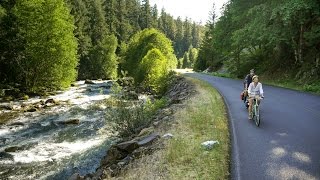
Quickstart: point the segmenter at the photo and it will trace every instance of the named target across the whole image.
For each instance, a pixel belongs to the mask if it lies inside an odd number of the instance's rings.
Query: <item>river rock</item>
[[[17,146],[13,146],[11,147],[5,148],[5,152],[15,152],[21,149],[21,148]]]
[[[120,150],[115,146],[112,146],[108,149],[107,154],[103,159],[102,159],[100,164],[102,165],[100,166],[110,166],[110,165],[115,163],[118,160],[120,160],[126,157],[128,153],[124,152]]]
[[[51,103],[49,104],[55,104],[56,102],[54,99],[50,98],[49,100],[48,98],[45,102],[45,104]]]
[[[9,110],[13,110],[13,106],[11,105],[0,105],[1,110],[2,109]]]
[[[142,129],[139,134],[138,136],[141,137],[142,136],[149,135],[154,132],[154,128],[153,127],[149,127],[149,128]]]
[[[136,141],[126,141],[128,142],[123,142],[121,143],[116,145],[117,148],[123,151],[125,151],[129,153],[133,152],[133,151],[139,147],[138,142]]]
[[[91,80],[85,80],[85,84],[96,84]]]
[[[170,139],[174,137],[173,136],[171,133],[167,133],[163,135],[162,138],[166,139]]]
[[[21,122],[15,122],[8,125],[9,126],[24,126],[25,124]]]
[[[13,160],[14,158],[15,157],[11,154],[6,152],[0,152],[0,159],[6,160],[5,159]]]
[[[139,147],[144,146],[146,146],[150,144],[154,141],[158,139],[160,136],[159,134],[155,133],[152,134],[147,136],[143,138],[139,141],[138,142]]]
[[[28,112],[36,112],[38,109],[35,107],[28,107],[27,110],[24,111]]]
[[[84,180],[84,178],[82,175],[81,177],[79,173],[76,173],[74,174],[69,178],[67,179],[70,180]]]
[[[79,124],[80,122],[80,120],[78,119],[71,119],[64,121],[60,121],[57,123],[66,125],[73,124]]]

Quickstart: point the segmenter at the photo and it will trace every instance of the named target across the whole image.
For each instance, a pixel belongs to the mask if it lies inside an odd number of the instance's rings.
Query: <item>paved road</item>
[[[262,118],[260,127],[256,127],[253,122],[247,119],[248,114],[239,96],[243,86],[241,81],[193,73],[188,75],[206,81],[220,91],[224,97],[229,111],[232,136],[232,179],[242,180],[297,179],[320,179],[320,96],[317,96],[286,89],[269,86],[263,86],[265,93],[265,100],[263,100],[261,107],[261,114]]]

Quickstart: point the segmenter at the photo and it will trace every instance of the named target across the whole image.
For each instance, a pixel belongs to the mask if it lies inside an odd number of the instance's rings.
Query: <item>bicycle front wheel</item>
[[[260,123],[260,119],[259,106],[256,105],[254,109],[255,113],[254,120],[257,127],[259,127]]]

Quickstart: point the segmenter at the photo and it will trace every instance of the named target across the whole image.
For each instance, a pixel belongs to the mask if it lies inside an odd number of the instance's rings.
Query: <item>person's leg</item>
[[[253,98],[249,98],[249,103],[248,114],[249,112],[248,118],[251,119],[252,118],[251,113],[252,115],[252,108]]]

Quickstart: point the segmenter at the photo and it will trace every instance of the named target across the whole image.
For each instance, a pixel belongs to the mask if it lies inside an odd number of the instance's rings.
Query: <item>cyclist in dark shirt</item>
[[[252,81],[252,77],[255,75],[254,70],[255,69],[251,69],[250,72],[250,74],[246,75],[244,82],[244,89],[247,90],[249,86]]]

